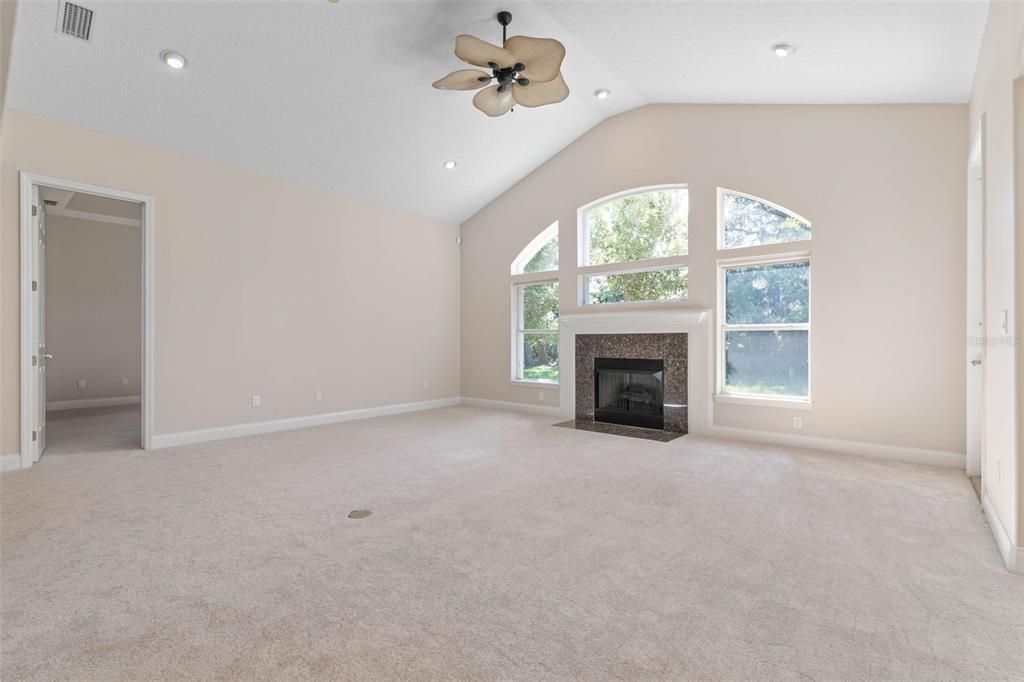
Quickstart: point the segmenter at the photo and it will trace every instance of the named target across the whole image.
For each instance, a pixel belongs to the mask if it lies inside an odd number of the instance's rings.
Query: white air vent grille
[[[63,6],[63,12],[60,29],[61,33],[84,40],[89,40],[93,16],[93,11],[89,9],[71,2],[65,2]]]

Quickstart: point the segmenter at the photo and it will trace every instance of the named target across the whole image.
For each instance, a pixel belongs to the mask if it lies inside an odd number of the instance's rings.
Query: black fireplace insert
[[[595,408],[594,413],[595,421],[659,429],[664,428],[664,360],[653,360],[610,358],[595,358],[594,365]]]

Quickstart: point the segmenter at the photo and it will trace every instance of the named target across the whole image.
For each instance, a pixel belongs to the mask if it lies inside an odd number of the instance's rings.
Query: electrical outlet
[[[430,388],[430,382],[429,380],[425,380],[423,383],[423,388],[426,390]]]
[[[87,383],[85,379],[79,379],[77,382],[77,388],[80,389],[84,389],[87,387]]]
[[[802,417],[796,416],[792,418],[792,428],[795,430],[802,430]]]
[[[538,398],[540,402],[544,402],[545,400],[545,394],[542,390],[538,395]]]
[[[314,395],[314,399],[317,401],[321,401],[323,397],[322,391],[320,390],[316,390]]]
[[[121,385],[123,386],[127,386],[129,385],[129,381],[128,377],[121,377]]]
[[[253,396],[252,394],[252,407],[259,407],[261,403],[261,400],[259,395],[254,394]]]

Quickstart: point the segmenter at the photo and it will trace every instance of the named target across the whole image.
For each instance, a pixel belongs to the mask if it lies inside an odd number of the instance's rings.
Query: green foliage
[[[687,253],[687,222],[688,198],[686,189],[656,191],[620,198],[587,210],[585,216],[588,233],[588,264],[597,265],[683,255]]]
[[[559,370],[557,362],[551,364],[537,365],[530,367],[524,368],[523,379],[544,381],[557,382],[559,375]]]
[[[808,396],[808,332],[803,330],[773,330],[770,326],[781,324],[801,324],[809,322],[809,263],[805,261],[728,269],[726,273],[726,323],[733,325],[765,325],[770,327],[763,331],[729,331],[725,337],[726,392],[783,396]]]
[[[650,301],[680,299],[686,299],[688,291],[687,268],[675,268],[667,270],[596,276],[586,278],[590,303],[610,303],[634,301]]]
[[[810,239],[811,235],[811,224],[805,221],[761,201],[740,195],[726,193],[723,198],[724,244],[725,248],[733,248]]]
[[[808,332],[800,330],[780,331],[727,332],[725,344],[726,358],[726,391],[730,393],[743,393],[803,397],[808,395]]]
[[[521,290],[522,302],[522,328],[533,330],[558,330],[558,285],[556,281],[522,286]],[[523,379],[557,381],[558,367],[558,333],[524,333],[522,342],[523,362]]]
[[[806,323],[809,319],[809,262],[795,262],[726,270],[726,324],[759,324]]]
[[[522,329],[558,329],[558,282],[547,282],[542,284],[527,285],[522,288],[523,304],[523,312]]]
[[[688,195],[685,189],[655,191],[621,198],[587,210],[585,217],[588,233],[588,264],[609,264],[683,255],[687,253],[688,222]],[[651,301],[687,298],[687,275],[685,267],[668,270],[597,276],[588,279],[588,294],[592,303],[608,303],[628,301]]]
[[[556,234],[552,239],[547,242],[527,263],[522,270],[526,273],[531,273],[552,271],[558,269],[559,265],[558,242],[558,237]]]

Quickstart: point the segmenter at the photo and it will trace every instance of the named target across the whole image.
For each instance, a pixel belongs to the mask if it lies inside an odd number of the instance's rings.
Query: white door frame
[[[20,384],[20,468],[29,468],[33,463],[32,417],[33,384],[39,377],[32,365],[32,333],[36,320],[32,291],[32,249],[35,237],[32,227],[31,211],[33,186],[42,186],[62,190],[86,193],[143,204],[143,214],[141,223],[142,263],[142,385],[141,389],[142,417],[142,449],[152,449],[154,404],[153,321],[154,317],[154,217],[155,203],[153,197],[20,170]]]
[[[985,146],[986,132],[984,115],[972,137],[967,167],[967,188],[968,210],[966,232],[966,328],[967,335],[966,364],[966,471],[969,476],[984,476],[985,448],[985,420],[986,330],[984,325],[986,313],[986,189]]]

